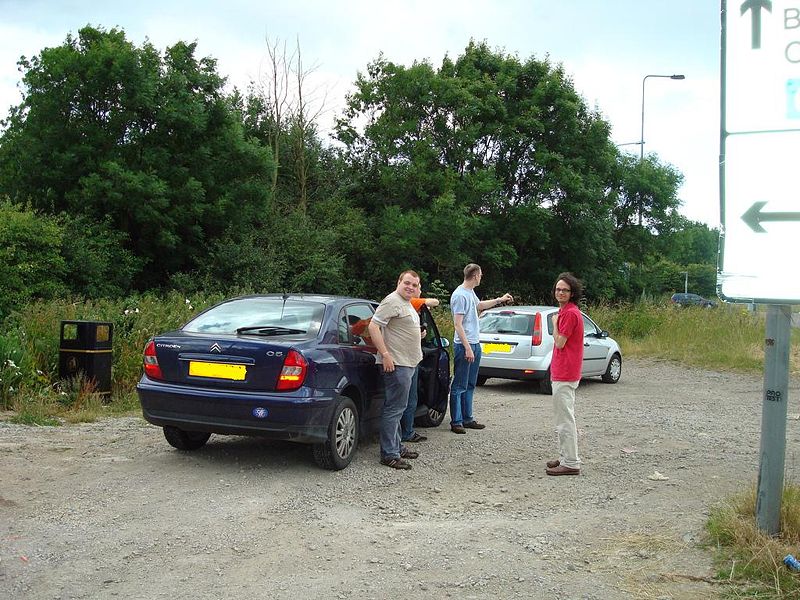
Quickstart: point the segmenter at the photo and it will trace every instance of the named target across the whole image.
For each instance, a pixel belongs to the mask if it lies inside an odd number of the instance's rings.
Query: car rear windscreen
[[[282,298],[241,298],[220,304],[199,315],[183,327],[183,331],[203,333],[234,334],[243,328],[253,328],[256,334],[258,328],[280,335],[282,327],[286,329],[286,335],[298,335],[302,332],[303,337],[314,336],[318,333],[322,322],[325,307],[323,303],[294,300],[284,302]]]
[[[479,319],[480,329],[481,333],[490,333],[520,335],[530,335],[533,329],[534,315],[513,313],[507,313],[486,313]]]

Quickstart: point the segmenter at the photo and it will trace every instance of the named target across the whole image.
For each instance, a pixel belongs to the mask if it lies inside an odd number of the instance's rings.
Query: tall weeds
[[[58,300],[32,303],[12,315],[0,326],[0,409],[14,409],[21,420],[39,422],[54,415],[64,418],[68,415],[89,419],[101,409],[126,410],[136,406],[135,385],[141,373],[141,354],[146,341],[155,334],[178,328],[198,312],[223,299],[219,294],[194,295],[190,299],[177,292],[162,294],[146,294],[121,300]],[[750,313],[740,307],[722,306],[715,309],[683,309],[668,305],[641,302],[636,304],[595,306],[587,308],[588,314],[620,343],[624,359],[635,357],[655,357],[704,368],[746,371],[757,371],[763,369],[764,313]],[[74,390],[87,389],[76,383],[67,386],[58,379],[59,333],[61,320],[90,320],[111,322],[114,328],[113,345],[112,397],[104,403],[92,398],[92,393],[76,394]],[[441,335],[453,340],[453,325],[450,313],[444,306],[432,310]],[[800,354],[796,330],[792,336],[791,370],[794,375],[800,374]]]

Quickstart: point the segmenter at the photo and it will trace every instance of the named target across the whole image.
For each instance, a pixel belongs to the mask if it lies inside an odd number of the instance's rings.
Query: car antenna
[[[280,319],[281,320],[283,319],[286,302],[288,298],[289,294],[288,293],[284,291],[282,294],[282,298],[283,302],[282,307]]]

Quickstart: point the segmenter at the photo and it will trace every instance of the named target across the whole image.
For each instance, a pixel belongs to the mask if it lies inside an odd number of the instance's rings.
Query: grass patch
[[[640,357],[660,358],[706,369],[747,372],[763,371],[764,361],[765,311],[752,313],[738,305],[724,305],[715,309],[685,308],[644,303],[634,305],[593,307],[587,311],[594,320],[617,340],[623,350],[623,358]],[[800,375],[800,331],[793,329],[791,334],[790,371],[792,375]]]
[[[74,421],[92,421],[102,416],[139,412],[134,386],[141,375],[143,346],[152,335],[178,328],[201,310],[223,299],[222,295],[195,295],[189,299],[176,291],[158,295],[152,293],[123,299],[80,300],[68,299],[34,302],[13,314],[0,325],[0,410],[14,410],[20,420],[40,424],[52,418]],[[750,372],[763,371],[764,319],[766,312],[750,313],[740,306],[724,305],[712,310],[687,308],[649,302],[639,302],[633,304],[589,306],[585,311],[619,342],[623,352],[623,360],[636,357],[655,357],[701,368]],[[114,327],[112,385],[113,393],[110,398],[96,398],[78,382],[60,382],[58,372],[60,320],[79,320],[111,321]],[[451,313],[447,307],[441,306],[432,310],[441,335],[452,341],[454,333]],[[792,375],[800,375],[800,331],[793,329],[790,368]]]
[[[706,525],[711,545],[716,547],[715,563],[717,570],[717,578],[732,583],[726,592],[727,597],[738,598],[779,599],[800,598],[800,574],[789,570],[782,562],[787,553],[797,555],[800,544],[800,486],[788,485],[784,487],[781,505],[781,532],[774,538],[761,532],[756,526],[756,491],[755,486],[712,510]]]

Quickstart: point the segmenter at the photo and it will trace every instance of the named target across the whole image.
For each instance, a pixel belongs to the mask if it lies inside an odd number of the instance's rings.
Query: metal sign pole
[[[783,489],[786,439],[786,426],[788,395],[789,363],[791,327],[791,305],[769,305],[766,322],[764,380],[762,414],[762,426],[756,510],[756,517],[758,528],[770,535],[777,535],[780,531],[781,498]]]

